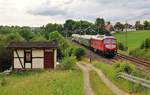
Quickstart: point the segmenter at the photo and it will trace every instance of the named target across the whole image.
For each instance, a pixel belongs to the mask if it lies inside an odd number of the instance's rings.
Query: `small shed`
[[[11,57],[12,69],[37,69],[41,68],[46,69],[54,69],[56,67],[57,55],[57,48],[58,46],[56,42],[12,42],[8,45],[8,49],[12,50],[11,51]]]

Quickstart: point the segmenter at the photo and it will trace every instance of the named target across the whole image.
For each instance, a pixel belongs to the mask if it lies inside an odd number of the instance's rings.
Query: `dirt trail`
[[[90,69],[83,65],[78,63],[77,66],[83,71],[84,79],[84,85],[85,95],[94,95],[93,91],[90,84],[89,75],[89,71]]]
[[[103,74],[101,70],[96,68],[92,65],[90,64],[86,64],[87,67],[92,69],[97,72],[98,75],[105,84],[108,88],[109,86],[109,89],[117,95],[131,95],[125,92],[120,89],[115,85]]]

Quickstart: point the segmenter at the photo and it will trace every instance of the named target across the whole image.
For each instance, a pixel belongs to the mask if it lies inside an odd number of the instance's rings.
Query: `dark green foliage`
[[[21,36],[25,39],[27,40],[25,41],[29,41],[31,38],[32,40],[32,38],[34,34],[32,31],[33,30],[29,27],[21,27],[20,31],[19,32]]]
[[[73,53],[75,57],[76,55],[76,57],[79,61],[83,55],[84,57],[85,53],[85,50],[83,48],[77,47],[76,49],[75,47],[74,53]]]
[[[136,21],[135,26],[136,30],[143,30],[144,29],[144,25],[142,25],[140,21]]]
[[[69,70],[74,69],[74,67],[76,63],[76,57],[72,56],[70,57],[64,57],[61,62],[60,65],[61,68],[65,70]]]
[[[136,93],[140,92],[144,90],[144,87],[139,83],[131,83],[131,85],[129,87],[130,92],[132,93]]]
[[[21,41],[25,41],[25,39],[17,32],[13,32],[15,33],[10,33],[10,34],[6,36],[6,42],[8,43],[12,41],[18,42]]]
[[[97,33],[101,35],[105,34],[105,20],[102,18],[97,18],[95,22],[96,29]]]
[[[43,35],[39,33],[37,33],[37,34],[33,36],[33,38],[29,41],[47,41],[44,35]]]
[[[0,72],[10,68],[11,65],[11,61],[10,52],[6,49],[7,48],[2,45],[0,45]]]
[[[49,33],[50,33],[54,31],[62,32],[63,28],[62,29],[62,25],[58,24],[54,23],[56,24],[48,23],[44,28],[43,26],[44,32],[46,39],[49,39]]]
[[[150,49],[150,38],[147,38],[142,44],[140,47],[140,49]]]
[[[115,30],[118,32],[119,32],[123,31],[124,27],[125,26],[121,23],[119,22],[115,22],[117,23],[114,25]]]
[[[86,55],[85,54],[85,50],[82,48],[72,45],[71,45],[63,52],[65,52],[65,56],[74,56],[78,59],[76,60],[80,60],[82,56]]]
[[[127,49],[125,45],[124,47],[124,44],[120,42],[118,42],[117,46],[118,44],[118,49],[124,51],[128,50]]]
[[[68,43],[66,39],[65,41],[65,39],[61,34],[56,31],[55,32],[51,32],[49,35],[49,41],[56,41],[58,43],[59,47],[58,48],[58,53],[57,51],[58,55],[57,53],[59,59],[62,59],[60,58],[64,57],[65,53],[64,55],[65,51],[64,53],[65,49],[67,49],[69,47],[69,43]]]
[[[143,22],[144,26],[145,31],[146,30],[150,30],[150,22],[146,20],[146,21]]]
[[[130,54],[130,55],[143,58],[146,59],[148,59],[149,61],[150,55],[150,38],[146,38],[148,39],[145,39],[139,48],[134,49],[128,53]]]

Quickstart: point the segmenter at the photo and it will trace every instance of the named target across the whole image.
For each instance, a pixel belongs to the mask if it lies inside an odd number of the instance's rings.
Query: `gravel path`
[[[78,63],[77,66],[83,71],[84,79],[84,87],[85,95],[94,95],[93,91],[90,84],[89,75],[89,68],[87,68],[87,67],[83,65]]]
[[[98,75],[105,84],[108,88],[109,86],[109,89],[117,95],[129,95],[129,94],[125,92],[120,89],[115,85],[103,74],[101,70],[96,68],[92,65],[90,64],[86,64],[86,66],[92,69],[97,72]]]

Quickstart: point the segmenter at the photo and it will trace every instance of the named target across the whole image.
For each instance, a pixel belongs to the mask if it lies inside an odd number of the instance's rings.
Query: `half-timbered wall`
[[[32,51],[32,64],[33,64],[32,68],[44,68],[44,50],[38,49],[40,50],[34,49]]]
[[[13,62],[14,62],[14,68],[22,68],[20,61],[21,60],[23,67],[24,67],[24,50],[14,50],[13,53],[15,55],[13,57],[14,57],[14,61]],[[19,55],[19,57],[17,55]],[[20,57],[20,60],[19,60]],[[17,52],[16,51],[17,51]],[[18,54],[17,54],[18,53]]]
[[[23,49],[17,49],[13,51],[13,59],[14,57],[13,61],[14,63],[13,64],[14,68],[19,69],[24,68],[22,67],[28,68],[32,68],[30,67],[35,68],[44,68],[44,49],[33,49],[31,50],[32,54],[32,62],[30,63],[25,63],[24,60],[25,57],[23,56],[25,56],[24,53],[25,50]],[[57,57],[57,51],[58,50],[54,49],[54,69],[56,67]],[[51,50],[53,50],[52,48]],[[21,64],[20,62],[21,60]]]

